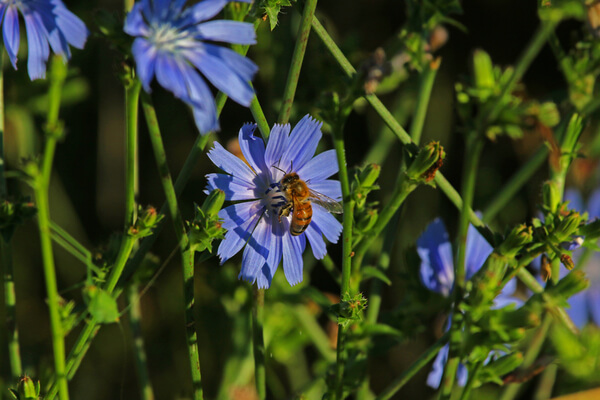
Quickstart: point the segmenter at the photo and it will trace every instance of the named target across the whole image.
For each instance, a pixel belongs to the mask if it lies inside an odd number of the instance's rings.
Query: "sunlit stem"
[[[142,400],[154,400],[154,394],[148,371],[146,352],[144,346],[144,341],[141,328],[141,305],[138,298],[139,290],[139,284],[133,283],[127,287],[127,298],[130,305],[128,314],[134,345],[134,355],[136,370],[141,390],[141,396]]]
[[[142,98],[142,103],[153,149],[163,188],[179,245],[182,259],[183,284],[184,288],[184,304],[186,339],[193,382],[194,400],[203,400],[203,395],[199,356],[194,314],[194,253],[190,247],[190,243],[178,204],[175,188],[171,178],[157,118],[150,95],[144,91]]]
[[[59,309],[61,300],[58,289],[51,237],[49,199],[49,187],[56,142],[62,134],[62,127],[58,120],[61,98],[62,87],[66,76],[66,66],[60,57],[52,57],[49,75],[50,80],[46,132],[46,140],[41,168],[34,180],[34,190],[38,212],[38,221],[41,249],[48,301],[56,378],[60,400],[65,400],[69,398],[65,360],[64,332]]]
[[[290,115],[303,61],[311,29],[311,25],[317,4],[317,0],[306,0],[295,46],[285,88],[280,112],[278,122],[285,125],[289,120]]]
[[[460,346],[462,325],[460,312],[458,306],[464,295],[464,290],[466,279],[466,270],[465,266],[467,235],[469,225],[471,205],[474,198],[476,177],[480,155],[483,148],[483,141],[476,131],[472,131],[466,139],[466,159],[463,167],[462,190],[463,205],[459,220],[454,268],[454,286],[453,290],[454,308],[451,321],[450,334],[450,349],[441,386],[440,399],[449,399],[454,385],[457,370],[460,360],[456,350]]]

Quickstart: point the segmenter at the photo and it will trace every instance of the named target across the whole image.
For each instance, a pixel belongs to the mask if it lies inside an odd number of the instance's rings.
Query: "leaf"
[[[281,7],[287,6],[291,6],[291,0],[267,0],[263,2],[263,8],[267,17],[268,17],[271,31],[274,30],[278,23],[278,16],[281,11]]]
[[[365,333],[369,335],[388,335],[393,336],[398,338],[402,338],[405,336],[402,332],[397,329],[385,324],[379,323],[369,324],[365,326]]]
[[[89,286],[84,289],[84,297],[88,306],[88,310],[93,317],[100,323],[111,323],[119,321],[119,313],[116,300],[107,292],[94,286]]]
[[[363,276],[366,278],[376,278],[387,284],[390,287],[392,283],[391,280],[387,277],[383,271],[375,267],[371,266],[367,266],[362,269]]]

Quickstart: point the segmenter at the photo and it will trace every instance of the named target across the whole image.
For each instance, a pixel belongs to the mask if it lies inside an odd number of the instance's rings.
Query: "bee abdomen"
[[[312,217],[312,208],[310,202],[305,202],[303,203],[297,203],[295,206],[292,218],[292,222],[290,228],[290,232],[293,236],[297,236],[303,233],[308,227],[311,221]]]

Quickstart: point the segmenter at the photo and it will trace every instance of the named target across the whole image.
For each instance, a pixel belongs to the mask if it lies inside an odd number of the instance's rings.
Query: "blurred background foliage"
[[[58,145],[50,195],[52,219],[97,255],[108,249],[110,235],[122,229],[124,193],[124,115],[123,90],[117,75],[119,57],[100,36],[93,20],[98,8],[122,15],[122,2],[115,0],[69,0],[65,2],[94,32],[83,51],[75,51],[64,90],[61,117],[65,122],[66,138]],[[381,320],[397,330],[364,343],[364,350],[370,353],[369,363],[357,359],[357,369],[368,368],[373,392],[378,393],[441,335],[449,300],[426,290],[418,281],[418,263],[414,249],[416,239],[431,219],[441,216],[453,233],[458,212],[442,193],[424,185],[408,198],[402,209],[388,276],[391,284],[384,287]],[[266,294],[265,330],[268,390],[271,398],[284,399],[303,393],[306,398],[319,398],[325,384],[328,363],[335,358],[336,324],[326,312],[328,305],[339,301],[339,289],[333,276],[306,251],[304,283],[291,288],[280,270]],[[464,149],[454,85],[467,79],[474,49],[485,49],[496,66],[512,65],[539,24],[536,2],[517,0],[465,0],[454,24],[444,24],[448,40],[434,53],[441,58],[421,141],[439,140],[447,153],[442,171],[454,186],[459,187]],[[205,398],[254,399],[250,317],[251,286],[237,279],[240,256],[219,267],[216,257],[196,264],[196,315]],[[176,255],[141,299],[141,331],[145,341],[151,381],[158,399],[183,399],[191,390],[187,355],[184,341],[180,268]],[[53,363],[36,225],[30,222],[17,230],[13,241],[18,320],[23,361],[26,372],[44,382]],[[381,48],[397,50],[392,39],[407,21],[406,2],[387,0],[331,0],[318,3],[317,16],[356,68]],[[70,386],[74,399],[135,399],[139,393],[132,354],[132,333],[124,315],[120,323],[103,326]],[[17,170],[22,160],[39,154],[47,82],[29,82],[22,53],[19,72],[5,65],[8,168]],[[258,44],[250,48],[249,56],[261,67],[254,84],[269,123],[276,121],[300,17],[295,3],[283,8],[273,32],[266,21],[258,28]],[[380,187],[370,198],[385,203],[393,188],[402,154],[398,141],[369,106],[358,103],[345,128],[348,166],[358,166],[373,162],[381,165]],[[478,173],[474,209],[484,209],[499,189],[542,144],[546,132],[534,124],[518,140],[503,136],[486,145]],[[318,102],[323,94],[343,87],[347,81],[314,32],[309,43],[290,120],[294,123],[308,112],[318,114]],[[198,134],[190,112],[183,103],[155,84],[153,94],[171,170],[177,174]],[[549,46],[545,46],[524,76],[518,95],[524,99],[563,102],[569,99],[569,87]],[[418,89],[418,71],[403,67],[380,88],[380,97],[404,127],[410,122]],[[600,151],[598,118],[593,118],[582,135],[584,158],[576,159],[567,184],[588,194],[600,184],[597,161]],[[547,176],[546,163],[490,224],[499,230],[532,219],[541,197],[541,184]],[[164,199],[143,121],[140,136],[140,203],[160,206]],[[82,305],[81,285],[86,275],[85,266],[59,247],[55,247],[61,295]],[[554,394],[560,394],[597,386],[600,378],[566,350]],[[238,129],[253,118],[248,110],[229,101],[223,110],[218,141],[235,151]],[[202,157],[180,200],[184,219],[193,219],[194,204],[203,202],[204,175],[215,170],[207,157]],[[585,23],[568,19],[556,30],[560,46],[567,51],[587,34]],[[429,368],[425,368],[397,394],[396,398],[431,398],[435,392],[424,384]],[[177,246],[172,230],[164,229],[153,249],[154,258],[148,268],[157,268]],[[583,333],[585,349],[594,349],[598,364],[600,333],[591,325]],[[10,192],[29,194],[27,186],[11,179]],[[485,385],[476,396],[485,399],[499,388]],[[328,246],[333,260],[339,265],[341,245]],[[560,355],[566,339],[553,341]],[[3,348],[0,367],[7,368],[8,362]],[[530,398],[532,388],[522,394],[522,399]],[[67,339],[67,349],[76,335],[72,333]],[[326,137],[322,150],[331,146]]]

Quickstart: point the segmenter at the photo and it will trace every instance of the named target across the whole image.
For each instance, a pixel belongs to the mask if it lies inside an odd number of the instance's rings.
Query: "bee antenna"
[[[271,166],[274,168],[275,168],[280,171],[284,173],[284,174],[287,172],[278,167],[274,165]]]

